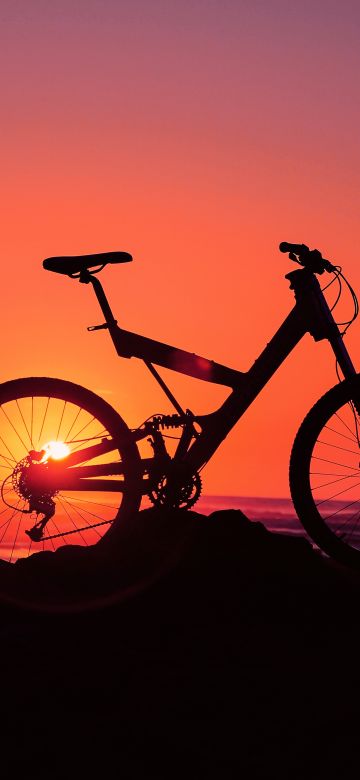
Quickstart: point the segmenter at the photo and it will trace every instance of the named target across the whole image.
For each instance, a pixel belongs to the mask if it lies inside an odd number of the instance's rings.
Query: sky
[[[90,288],[42,270],[42,259],[48,256],[120,250],[133,253],[134,263],[106,268],[101,276],[119,325],[246,372],[294,304],[284,276],[293,266],[278,250],[279,241],[303,242],[342,266],[354,287],[359,289],[359,193],[360,171],[359,130],[360,6],[358,2],[325,0],[166,0],[67,0],[63,2],[0,0],[0,166],[0,252],[2,276],[0,319],[2,354],[0,380],[29,375],[64,377],[95,390],[116,407],[130,427],[152,414],[171,409],[141,362],[117,359],[106,331],[88,333],[85,327],[103,321]],[[336,383],[335,360],[326,342],[316,343],[307,335],[219,449],[204,473],[206,494],[288,496],[288,463],[292,440],[303,417],[320,395]],[[226,398],[226,389],[162,371],[183,405],[199,413],[210,412]],[[355,364],[360,365],[358,323],[345,338]],[[351,301],[344,296],[343,312],[352,312]]]

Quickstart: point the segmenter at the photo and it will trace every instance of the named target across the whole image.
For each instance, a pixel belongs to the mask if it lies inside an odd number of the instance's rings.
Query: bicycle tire
[[[360,376],[356,375],[352,379],[345,380],[328,391],[312,408],[301,425],[294,441],[290,461],[289,479],[292,498],[299,519],[312,540],[329,556],[346,565],[356,569],[360,567],[360,418],[353,403],[359,408],[360,396]]]
[[[139,508],[141,500],[140,456],[128,426],[116,411],[103,399],[80,385],[59,379],[42,377],[30,377],[13,380],[0,384],[0,469],[2,489],[0,503],[0,559],[13,563],[20,558],[42,550],[54,550],[65,544],[93,546],[106,536],[115,535],[119,528],[128,523]],[[78,451],[100,441],[114,441],[114,447],[110,453],[102,454],[86,464],[121,461],[123,465],[123,475],[117,477],[116,490],[105,494],[103,502],[99,501],[99,492],[92,490],[76,492],[69,490],[70,496],[60,492],[53,497],[56,507],[55,513],[46,526],[44,537],[37,544],[26,535],[30,521],[29,514],[24,512],[26,502],[20,490],[23,458],[27,456],[30,448],[40,450],[48,440],[62,440],[65,434],[66,448]]]

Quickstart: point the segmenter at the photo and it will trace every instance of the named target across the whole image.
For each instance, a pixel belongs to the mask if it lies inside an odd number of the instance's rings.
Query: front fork
[[[325,339],[329,341],[336,358],[338,364],[345,379],[350,379],[356,376],[356,370],[344,343],[343,338],[321,289],[319,282],[313,273],[305,269],[290,272],[286,277],[290,282],[290,288],[294,290],[295,298],[303,321],[307,330],[316,342]],[[358,414],[360,417],[360,400],[354,399],[353,403]]]
[[[338,364],[342,372],[345,379],[350,379],[356,375],[356,370],[353,364],[347,349],[344,343],[342,335],[338,332],[337,334],[328,339],[330,343],[336,358]]]

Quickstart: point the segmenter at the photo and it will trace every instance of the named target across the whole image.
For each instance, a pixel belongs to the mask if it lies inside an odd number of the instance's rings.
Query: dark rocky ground
[[[170,518],[150,509],[134,519],[133,533],[115,553],[114,548],[84,552],[74,549],[32,558],[28,562],[0,571],[1,592],[17,587],[19,597],[47,603],[47,611],[25,610],[5,602],[1,605],[1,693],[3,714],[2,749],[15,769],[32,779],[44,770],[52,777],[71,777],[172,778],[316,778],[357,776],[359,747],[360,637],[359,625],[360,577],[319,556],[306,541],[269,533],[261,524],[249,522],[240,511],[221,511],[207,517],[194,513],[174,513]],[[50,602],[90,600],[100,591],[104,605],[84,611],[50,612]],[[110,591],[117,591],[116,600],[106,600]]]

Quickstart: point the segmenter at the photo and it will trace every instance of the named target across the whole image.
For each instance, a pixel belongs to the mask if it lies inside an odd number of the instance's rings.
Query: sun
[[[45,451],[44,460],[50,458],[54,460],[60,460],[66,457],[70,454],[70,450],[68,446],[64,442],[60,441],[49,441],[41,448]]]

